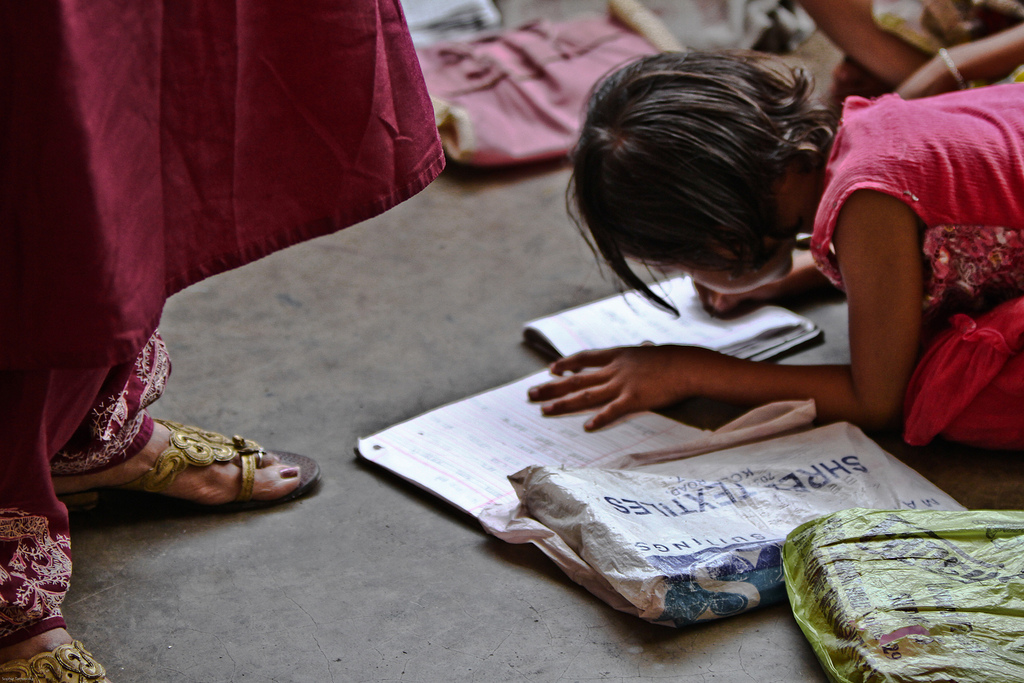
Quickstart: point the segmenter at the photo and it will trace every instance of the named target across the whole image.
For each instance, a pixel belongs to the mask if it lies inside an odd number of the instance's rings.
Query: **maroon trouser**
[[[71,575],[70,539],[67,510],[55,494],[51,476],[80,474],[99,471],[114,466],[137,454],[152,436],[153,423],[144,409],[161,394],[171,367],[161,338],[156,333],[133,363],[106,368],[0,371],[0,463],[0,647],[11,645],[48,630],[65,626],[60,609]]]

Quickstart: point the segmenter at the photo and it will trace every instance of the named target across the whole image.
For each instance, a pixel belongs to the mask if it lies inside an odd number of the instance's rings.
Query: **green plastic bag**
[[[835,513],[799,526],[788,535],[783,554],[785,583],[794,614],[830,679],[837,683],[909,682],[1006,683],[1024,681],[1024,511],[957,511],[906,510],[888,511],[853,509]]]

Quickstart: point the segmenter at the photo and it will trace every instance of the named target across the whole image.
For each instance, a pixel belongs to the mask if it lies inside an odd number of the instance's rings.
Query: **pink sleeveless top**
[[[831,242],[842,203],[856,190],[868,189],[886,193],[910,205],[923,224],[922,253],[925,264],[924,318],[926,327],[942,324],[954,312],[980,312],[1024,294],[1024,86],[1013,84],[978,89],[907,102],[892,94],[871,101],[855,97],[847,100],[826,172],[825,187],[815,221],[811,249],[820,270],[839,288],[844,287]]]

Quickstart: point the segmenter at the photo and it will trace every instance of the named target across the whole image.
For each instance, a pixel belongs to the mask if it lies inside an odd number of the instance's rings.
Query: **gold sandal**
[[[236,435],[231,439],[217,433],[170,421],[153,419],[171,431],[169,447],[158,456],[152,468],[135,480],[115,487],[119,489],[160,493],[167,489],[178,475],[190,466],[205,467],[217,463],[229,463],[239,456],[242,470],[242,486],[234,502],[247,502],[251,500],[256,471],[263,466],[267,452],[255,442]]]
[[[230,463],[238,457],[242,472],[242,487],[233,502],[220,505],[205,505],[184,500],[179,502],[194,508],[230,512],[266,507],[292,500],[310,491],[319,479],[320,469],[315,460],[301,455],[279,451],[268,452],[255,442],[236,435],[230,438],[218,433],[167,420],[153,419],[171,431],[169,447],[160,454],[152,467],[140,477],[130,482],[108,488],[118,490],[139,491],[151,493],[161,493],[167,489],[179,474],[191,466],[204,467],[219,463]],[[300,485],[285,496],[269,500],[251,500],[257,471],[268,463],[271,454],[281,463],[299,468]],[[95,506],[97,491],[89,491],[79,494],[70,494],[60,497],[70,509],[80,510]],[[72,509],[73,502],[80,503]]]
[[[74,641],[70,644],[63,644],[51,651],[40,653],[28,659],[16,659],[0,665],[0,683],[82,683],[107,681],[105,669],[79,641]]]

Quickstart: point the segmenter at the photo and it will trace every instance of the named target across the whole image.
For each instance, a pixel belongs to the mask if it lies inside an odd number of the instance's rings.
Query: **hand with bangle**
[[[972,42],[938,50],[934,57],[899,85],[896,91],[905,99],[937,94],[958,88],[967,89],[974,83],[992,83],[1004,78],[1024,62],[1024,23],[996,34]]]

